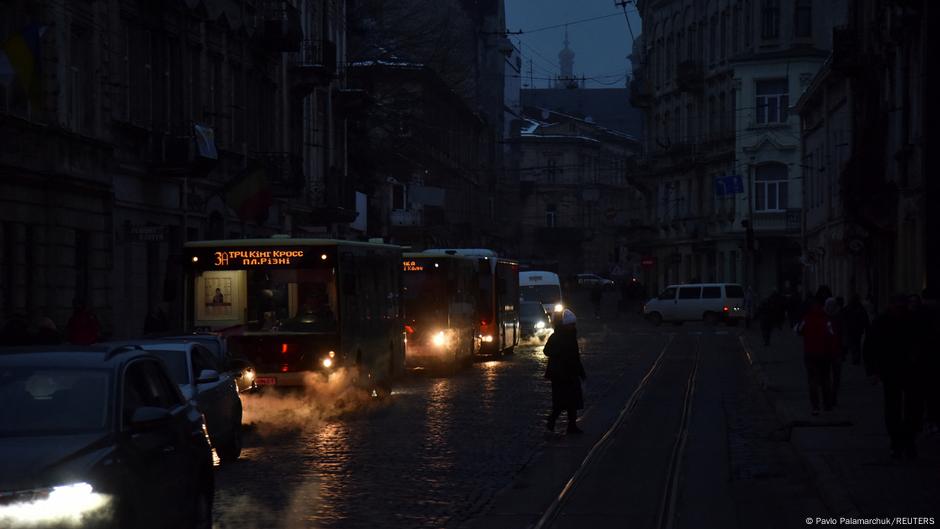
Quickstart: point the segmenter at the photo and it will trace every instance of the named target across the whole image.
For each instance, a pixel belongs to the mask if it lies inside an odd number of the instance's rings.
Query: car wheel
[[[242,449],[242,428],[240,423],[233,427],[232,432],[223,440],[215,446],[217,455],[223,463],[228,463],[236,461],[239,457]]]
[[[714,312],[708,311],[703,314],[703,320],[706,324],[710,325],[714,325],[718,323],[718,314]]]
[[[212,529],[213,521],[212,511],[213,507],[213,496],[210,487],[201,486],[194,498],[193,515],[191,528],[195,529]]]
[[[661,314],[657,312],[654,312],[649,315],[649,320],[653,325],[658,327],[662,324],[663,320],[663,318]]]

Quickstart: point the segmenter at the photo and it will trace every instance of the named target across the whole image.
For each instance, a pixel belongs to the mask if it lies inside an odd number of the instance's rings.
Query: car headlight
[[[243,377],[249,382],[254,380],[255,378],[255,374],[254,369],[250,368],[246,368],[243,372]]]
[[[13,502],[0,505],[0,526],[39,526],[59,524],[77,525],[89,522],[96,518],[107,515],[110,496],[95,492],[90,484],[82,482],[72,484],[27,491],[15,492],[8,495],[14,498]],[[23,501],[15,501],[20,496]]]
[[[440,331],[433,335],[431,340],[433,345],[437,347],[444,347],[447,343],[447,339],[444,331]]]
[[[322,361],[322,365],[326,368],[331,368],[333,365],[333,359],[331,358],[324,358]]]
[[[564,308],[562,304],[560,303],[554,304],[553,311],[557,313],[563,312]]]
[[[540,330],[545,328],[545,322],[543,321],[538,321],[535,325],[535,329]]]

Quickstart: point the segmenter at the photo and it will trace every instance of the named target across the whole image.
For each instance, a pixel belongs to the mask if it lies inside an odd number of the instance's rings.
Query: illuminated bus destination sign
[[[279,265],[288,265],[295,264],[304,257],[304,250],[299,249],[297,250],[234,250],[218,251],[214,252],[214,266],[220,267],[231,266],[256,266]]]
[[[409,272],[416,271],[423,271],[424,267],[420,264],[413,260],[404,260],[403,263],[403,271]]]

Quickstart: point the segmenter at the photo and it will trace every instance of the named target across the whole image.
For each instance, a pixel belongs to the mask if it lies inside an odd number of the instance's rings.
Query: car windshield
[[[545,313],[543,307],[538,303],[525,302],[520,304],[520,317],[528,319],[545,318]]]
[[[164,362],[167,367],[168,373],[173,381],[179,385],[185,385],[190,383],[190,376],[185,351],[173,350],[148,350],[152,353],[160,358]]]
[[[77,369],[18,366],[0,368],[0,436],[45,435],[88,433],[100,431],[108,427],[110,415],[110,371],[99,369]]]
[[[544,284],[542,285],[530,285],[520,286],[520,294],[522,299],[526,301],[533,301],[545,304],[553,304],[559,302],[561,298],[560,286],[556,285]]]

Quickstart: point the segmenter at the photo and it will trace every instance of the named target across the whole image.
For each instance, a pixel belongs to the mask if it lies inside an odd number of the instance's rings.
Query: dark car
[[[536,301],[521,301],[519,307],[521,335],[524,339],[531,338],[536,338],[544,342],[552,332],[552,324],[551,319],[541,303]]]
[[[50,348],[0,350],[0,480],[0,527],[66,526],[137,528],[211,528],[214,491],[212,456],[202,416],[182,395],[159,358],[135,347]]]

